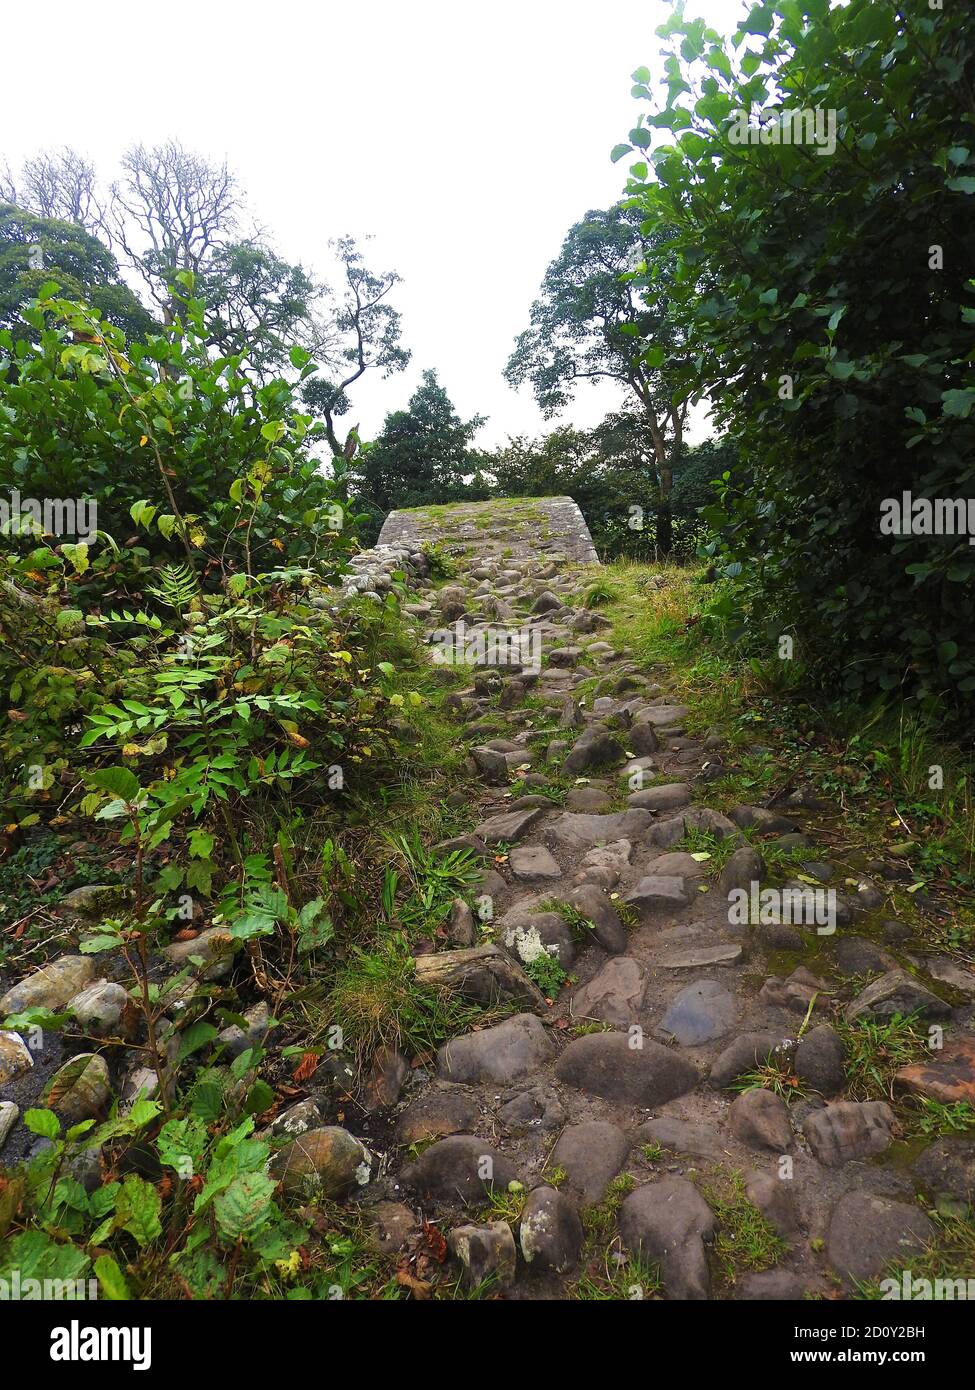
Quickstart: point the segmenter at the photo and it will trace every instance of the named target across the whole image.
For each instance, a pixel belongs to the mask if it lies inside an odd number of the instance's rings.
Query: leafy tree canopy
[[[56,280],[66,296],[89,300],[100,316],[132,336],[143,337],[152,327],[152,318],[120,277],[118,263],[110,250],[79,224],[39,215],[9,204],[0,204],[0,327],[17,327],[23,333],[22,311],[47,281]]]
[[[447,393],[432,370],[426,370],[406,409],[387,414],[382,432],[360,461],[358,477],[362,499],[384,513],[396,508],[454,500],[465,496],[486,495],[482,487],[469,485],[469,476],[478,472],[478,458],[470,449],[475,435],[485,422],[481,416],[464,421],[459,417]]]
[[[884,534],[880,525],[883,501],[903,495],[947,499],[975,497],[975,384],[970,346],[975,310],[975,146],[969,77],[975,65],[975,34],[962,7],[911,9],[856,0],[832,8],[827,0],[754,4],[731,42],[680,10],[658,31],[667,43],[662,100],[655,100],[646,68],[633,75],[643,114],[616,156],[634,155],[629,192],[650,238],[645,291],[652,301],[660,274],[670,275],[672,311],[688,343],[673,364],[681,396],[706,392],[720,421],[739,441],[747,475],[731,478],[723,507],[715,510],[727,573],[736,579],[739,632],[766,654],[783,632],[794,631],[818,672],[852,692],[914,690],[936,707],[970,705],[975,693],[975,552],[966,535]],[[813,106],[821,112],[822,139],[782,137]]]

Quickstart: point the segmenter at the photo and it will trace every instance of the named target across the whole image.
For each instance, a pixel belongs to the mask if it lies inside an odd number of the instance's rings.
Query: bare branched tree
[[[75,150],[66,146],[56,151],[43,151],[22,165],[20,184],[20,201],[24,208],[41,216],[80,225],[90,232],[96,231],[103,219],[97,196],[97,175],[93,164]]]
[[[6,160],[0,168],[0,202],[11,204],[17,204],[17,191],[15,179]]]
[[[139,144],[132,147],[122,157],[123,176],[113,184],[108,232],[130,265],[138,272],[167,324],[175,317],[175,277],[185,270],[197,275],[206,270],[212,259],[238,237],[243,198],[237,179],[225,163],[215,164],[183,148],[179,142],[172,140],[152,148]]]

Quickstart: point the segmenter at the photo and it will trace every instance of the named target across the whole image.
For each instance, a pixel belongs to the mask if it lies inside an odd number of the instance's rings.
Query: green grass
[[[714,1213],[716,1220],[716,1230],[712,1248],[713,1257],[721,1277],[729,1284],[734,1284],[741,1273],[765,1271],[775,1265],[788,1248],[759,1210],[746,1198],[744,1178],[740,1172],[732,1172],[716,1182],[701,1186],[702,1194]]]
[[[615,585],[605,580],[597,579],[588,585],[583,592],[581,600],[583,607],[590,609],[598,608],[615,601],[620,598],[620,589]]]
[[[846,1049],[845,1067],[849,1097],[856,1100],[882,1099],[893,1100],[893,1076],[901,1068],[930,1055],[928,1036],[922,1024],[915,1015],[905,1018],[896,1015],[888,1021],[864,1018],[851,1022],[837,1020],[836,1027]]]
[[[504,1016],[505,1009],[487,1010],[449,993],[418,984],[415,978],[413,956],[401,935],[390,933],[381,937],[370,950],[354,946],[345,964],[332,983],[320,1012],[320,1023],[313,1040],[327,1039],[330,1029],[341,1028],[343,1048],[353,1055],[362,1067],[379,1046],[396,1046],[413,1055],[428,1055],[442,1043],[472,1027]]]
[[[968,1102],[959,1102],[949,1105],[941,1103],[929,1098],[922,1098],[920,1102],[920,1112],[915,1121],[916,1129],[922,1134],[936,1136],[966,1134],[975,1129],[975,1106]]]
[[[635,1180],[631,1174],[623,1173],[613,1179],[602,1202],[585,1207],[582,1212],[583,1227],[589,1242],[609,1240],[615,1229],[617,1213],[622,1202],[635,1186]]]
[[[606,1251],[602,1266],[594,1266],[581,1275],[568,1291],[570,1297],[579,1301],[640,1301],[657,1298],[662,1294],[663,1286],[658,1266],[635,1259],[615,1260],[613,1252]]]
[[[912,1280],[925,1279],[933,1283],[939,1279],[971,1281],[975,1276],[975,1222],[971,1217],[930,1212],[936,1231],[935,1237],[921,1253],[912,1253],[909,1258],[902,1256],[890,1265],[884,1277],[893,1278],[900,1287],[904,1265],[909,1264]],[[857,1284],[854,1297],[863,1300],[883,1300],[885,1292],[879,1279]]]
[[[975,954],[975,764],[970,753],[940,740],[938,727],[909,709],[808,694],[799,662],[754,660],[732,642],[713,611],[723,586],[703,584],[698,569],[674,564],[647,567],[619,561],[605,567],[599,582],[618,589],[618,597],[603,608],[614,626],[604,635],[615,645],[629,644],[641,666],[666,679],[671,696],[691,706],[685,725],[689,733],[721,732],[733,770],[707,787],[707,800],[718,809],[740,802],[757,802],[777,791],[791,778],[812,782],[833,807],[849,846],[874,857],[899,851],[900,861],[908,864],[917,883],[964,895],[954,902],[958,917],[942,932],[941,945]],[[641,583],[651,573],[665,580],[662,589],[643,593]],[[941,768],[941,788],[931,789],[931,768]],[[751,754],[746,750],[757,742],[769,748],[769,754]]]

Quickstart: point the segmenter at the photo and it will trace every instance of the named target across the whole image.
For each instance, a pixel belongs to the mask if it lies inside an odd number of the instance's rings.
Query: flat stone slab
[[[689,709],[686,705],[668,705],[648,706],[639,713],[639,722],[650,723],[658,727],[663,727],[679,723],[687,717]]]
[[[653,817],[646,810],[631,810],[606,815],[579,813],[564,813],[547,828],[555,843],[570,851],[584,851],[599,845],[619,840],[639,841],[653,825]]]
[[[678,911],[687,906],[695,899],[695,893],[687,885],[683,877],[673,875],[651,874],[645,876],[624,895],[624,901],[646,917],[668,912]]]
[[[623,1029],[639,1020],[645,988],[645,974],[639,962],[628,956],[617,956],[607,962],[590,982],[576,991],[572,1000],[572,1012],[575,1017],[600,1019]]]
[[[523,811],[513,811],[496,815],[479,824],[472,833],[478,839],[491,847],[501,843],[514,843],[525,836],[540,818],[544,811],[540,808],[533,808]]]
[[[975,1104],[975,1038],[967,1035],[948,1041],[940,1052],[932,1051],[931,1060],[916,1063],[901,1069],[895,1075],[895,1084],[905,1090],[947,1105],[965,1101]]]
[[[674,970],[712,966],[728,966],[740,964],[743,958],[743,950],[740,945],[729,944],[711,947],[704,947],[667,953],[655,959],[654,963],[658,968]]]
[[[920,959],[921,967],[935,980],[966,994],[975,995],[975,973],[959,966],[948,957],[940,956],[927,956]]]
[[[536,558],[539,550],[539,537],[544,534],[548,539],[543,543],[570,561],[581,564],[600,564],[599,559],[586,523],[576,502],[568,496],[544,498],[492,499],[481,502],[467,502],[431,509],[423,507],[390,512],[383,525],[376,546],[412,543],[418,547],[424,540],[458,540],[468,536],[482,543],[478,554],[488,555],[492,538],[497,538],[497,545],[512,551],[514,560]],[[520,573],[512,571],[514,579],[521,578]]]
[[[684,1046],[695,1046],[723,1036],[733,1028],[737,1015],[737,1007],[734,997],[724,986],[715,981],[703,980],[682,990],[671,1003],[657,1027],[657,1033],[673,1039]]]
[[[671,1152],[717,1160],[723,1156],[725,1149],[716,1130],[706,1124],[690,1122],[670,1117],[658,1117],[643,1124],[638,1131],[638,1139],[644,1143],[654,1143]]]
[[[524,846],[513,848],[509,856],[509,866],[516,879],[556,879],[562,876],[561,868],[549,850],[543,846]]]
[[[868,1014],[888,1019],[896,1013],[904,1017],[916,1012],[927,1019],[943,1019],[951,1016],[951,1006],[934,994],[906,971],[897,969],[889,971],[867,986],[857,998],[846,1007],[845,1016],[851,1022]]]
[[[690,786],[684,782],[657,786],[635,791],[626,798],[629,806],[654,811],[678,809],[690,803]]]

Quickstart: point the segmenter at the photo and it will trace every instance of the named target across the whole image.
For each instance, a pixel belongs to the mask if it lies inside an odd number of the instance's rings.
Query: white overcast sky
[[[4,110],[0,154],[13,168],[37,150],[68,143],[88,156],[109,179],[126,144],[175,138],[206,156],[228,159],[247,191],[251,208],[280,254],[327,278],[330,237],[372,234],[368,260],[404,276],[396,296],[412,361],[405,374],[357,385],[348,424],[358,421],[366,438],[375,436],[387,411],[404,406],[423,369],[435,368],[461,414],[490,416],[478,442],[489,445],[547,428],[527,387],[512,392],[501,373],[545,272],[569,227],[592,207],[607,206],[620,196],[627,166],[610,163],[610,148],[625,138],[641,107],[630,95],[630,73],[642,63],[658,73],[661,42],[653,32],[671,11],[667,0],[450,0],[169,0],[163,5],[138,5],[129,0],[46,0],[46,4],[4,7]],[[583,386],[560,422],[588,428],[618,403],[611,388]],[[687,11],[729,34],[746,8],[741,0],[688,0]]]

